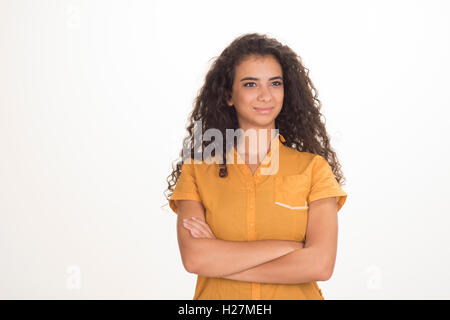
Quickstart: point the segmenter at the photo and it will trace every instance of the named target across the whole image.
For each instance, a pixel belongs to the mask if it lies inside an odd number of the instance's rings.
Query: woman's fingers
[[[202,230],[204,230],[210,237],[215,238],[215,237],[211,229],[208,224],[204,221],[198,219],[194,217],[192,217],[191,220],[197,222],[199,226],[202,226]]]
[[[184,221],[195,227],[199,230],[206,233],[208,232],[207,228],[205,228],[204,224],[201,224],[199,220],[189,219],[188,219]]]
[[[192,237],[197,238],[203,237],[198,230],[194,229],[196,228],[191,226],[186,226],[185,224],[185,226],[189,231]]]
[[[196,220],[201,224],[202,224],[208,233],[209,234],[213,237],[215,238],[215,237],[211,229],[207,223],[203,221],[199,220]]]
[[[202,236],[197,230],[193,229],[190,230],[190,231],[193,237],[197,237],[197,238]]]
[[[184,223],[183,221],[183,226],[189,230],[194,237],[199,237],[203,236],[206,237],[207,235],[203,229],[199,228],[199,226],[191,223],[187,221],[185,221]]]
[[[212,232],[207,223],[194,217],[193,217],[189,219],[184,219],[184,220],[183,224],[190,229],[195,230],[195,234],[199,237],[215,238],[214,234]]]

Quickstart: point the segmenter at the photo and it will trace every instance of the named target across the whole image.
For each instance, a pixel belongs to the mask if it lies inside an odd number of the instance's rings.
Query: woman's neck
[[[238,142],[237,149],[243,159],[245,158],[245,163],[251,163],[253,164],[261,162],[270,149],[270,145],[273,138],[275,137],[276,133],[275,128],[271,129],[256,129],[244,130],[244,134],[239,137]],[[245,138],[245,144],[243,143]]]

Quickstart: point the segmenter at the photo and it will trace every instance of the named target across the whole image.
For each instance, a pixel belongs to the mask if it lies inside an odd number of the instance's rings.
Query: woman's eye
[[[245,87],[255,87],[252,85],[256,85],[256,83],[252,82],[247,82],[249,83],[245,83],[244,86]],[[271,83],[274,84],[276,85],[274,86],[281,86],[283,83],[280,81],[275,81]]]

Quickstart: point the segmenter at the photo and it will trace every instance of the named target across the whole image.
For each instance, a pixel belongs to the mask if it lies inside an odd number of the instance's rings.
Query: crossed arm
[[[310,202],[306,239],[305,243],[293,241],[280,240],[228,241],[216,239],[204,218],[204,209],[200,202],[189,200],[179,200],[177,231],[180,251],[185,269],[189,272],[204,276],[251,282],[292,284],[327,280],[331,277],[334,266],[337,248],[337,206],[335,197],[331,197]]]

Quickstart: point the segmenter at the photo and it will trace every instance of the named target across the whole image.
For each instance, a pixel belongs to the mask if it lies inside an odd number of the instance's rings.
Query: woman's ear
[[[227,95],[229,98],[227,100],[228,107],[229,105],[230,107],[234,105],[233,101],[232,100],[231,94],[229,93]]]

